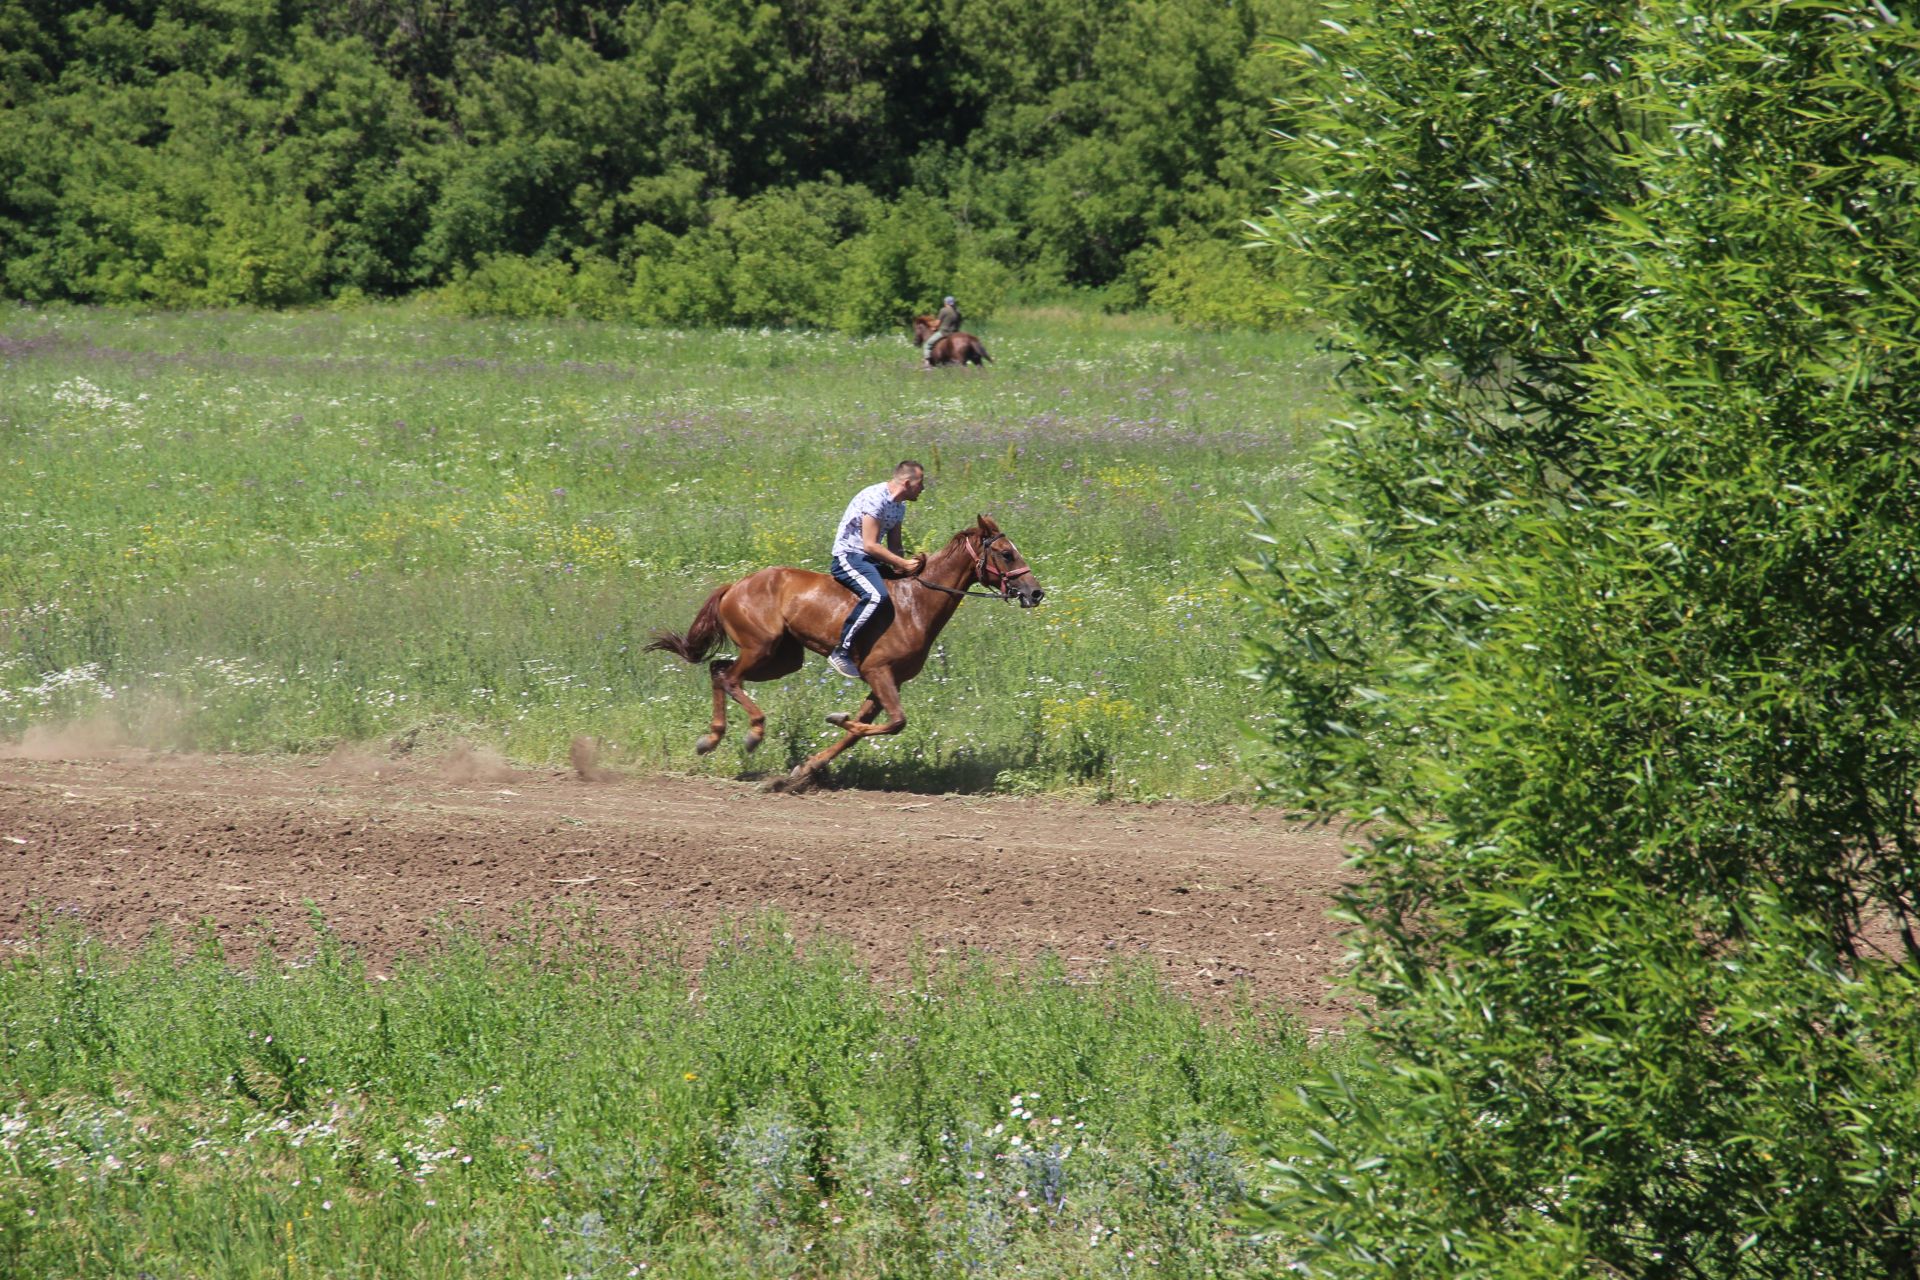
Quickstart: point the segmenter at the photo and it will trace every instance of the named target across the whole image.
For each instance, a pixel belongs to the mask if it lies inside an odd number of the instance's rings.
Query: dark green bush
[[[834,323],[858,331],[896,324],[900,303],[946,289],[984,297],[1014,274],[1040,285],[1108,285],[1155,232],[1228,223],[1257,202],[1267,183],[1264,106],[1287,74],[1260,46],[1269,33],[1305,29],[1310,0],[1225,6],[1154,0],[1116,7],[968,0],[941,8],[887,0],[832,0],[801,6],[599,0],[544,8],[453,0],[429,8],[393,0],[205,5],[201,0],[101,0],[73,12],[38,0],[0,0],[0,290],[21,298],[192,304],[301,302],[355,289],[372,295],[501,276],[495,260],[646,262],[634,316],[678,323]],[[822,234],[883,237],[838,253],[819,249]],[[840,271],[857,260],[850,296],[835,295]],[[883,226],[862,199],[903,209]],[[755,232],[773,237],[763,248],[738,243]],[[486,307],[478,285],[454,293]],[[722,258],[730,279],[702,277]]]
[[[518,317],[574,315],[670,326],[809,326],[863,333],[904,330],[912,313],[928,310],[947,292],[964,297],[969,317],[988,317],[1009,289],[1013,272],[984,257],[939,208],[913,194],[887,207],[862,188],[812,184],[771,190],[744,201],[719,201],[708,207],[714,221],[676,236],[657,226],[647,226],[634,236],[627,266],[588,253],[572,261],[488,254],[443,292],[448,304],[464,314]]]
[[[1916,429],[1920,144],[1920,35],[1875,3],[1529,6],[1483,0],[1438,13],[1356,5],[1305,58],[1325,77],[1319,104],[1290,139],[1300,181],[1272,228],[1311,252],[1351,366],[1358,411],[1330,457],[1339,527],[1297,556],[1276,548],[1248,578],[1259,616],[1257,660],[1275,700],[1271,777],[1276,796],[1371,823],[1349,902],[1382,1065],[1357,1083],[1308,1091],[1322,1140],[1276,1158],[1275,1209],[1315,1273],[1414,1276],[1915,1276],[1920,1263],[1916,908],[1920,764]]]

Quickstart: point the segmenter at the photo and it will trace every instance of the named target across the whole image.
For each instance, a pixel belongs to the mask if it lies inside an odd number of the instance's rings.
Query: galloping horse
[[[1003,600],[1016,600],[1024,609],[1038,605],[1045,593],[1013,544],[989,517],[980,515],[976,524],[955,534],[944,548],[930,556],[919,575],[895,580],[890,589],[894,615],[885,627],[870,623],[855,646],[854,658],[870,691],[857,713],[835,712],[826,718],[846,735],[799,765],[774,788],[787,791],[808,785],[820,769],[863,736],[900,733],[907,723],[898,688],[921,670],[938,635],[975,584]],[[697,754],[712,752],[727,730],[727,697],[736,700],[751,717],[745,748],[752,752],[765,737],[765,712],[744,693],[743,682],[779,679],[800,669],[808,650],[824,655],[832,649],[855,598],[828,574],[775,566],[713,590],[685,634],[661,630],[646,649],[671,652],[690,663],[703,662],[724,637],[737,648],[738,657],[714,659],[709,665],[714,711],[708,731],[694,744]],[[886,724],[871,723],[882,708],[887,714]]]
[[[937,342],[930,354],[930,363],[934,365],[964,364],[977,366],[992,359],[976,337],[963,331],[957,331]],[[936,331],[937,322],[934,316],[920,315],[912,318],[911,324],[916,346],[923,346],[930,335]]]

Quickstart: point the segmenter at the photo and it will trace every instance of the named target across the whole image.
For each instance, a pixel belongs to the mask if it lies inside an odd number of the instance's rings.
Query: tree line
[[[1273,270],[1234,245],[1236,220],[1262,203],[1269,177],[1268,117],[1286,69],[1264,51],[1267,38],[1303,30],[1310,0],[1140,0],[1100,7],[1059,0],[960,0],[929,6],[890,0],[214,0],[0,0],[0,288],[16,299],[199,305],[284,305],[441,287],[475,310],[604,314],[667,323],[805,323],[871,330],[951,289],[988,301],[1010,289],[1101,288],[1123,306],[1155,299],[1202,320],[1252,322],[1278,314]]]

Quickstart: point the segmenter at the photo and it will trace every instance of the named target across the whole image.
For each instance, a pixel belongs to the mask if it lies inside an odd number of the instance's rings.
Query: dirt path
[[[841,791],[775,797],[738,782],[521,770],[467,756],[424,765],[373,759],[274,759],[123,753],[89,760],[0,759],[0,940],[20,940],[36,912],[70,913],[103,939],[136,942],[160,921],[185,926],[204,918],[235,939],[264,919],[290,947],[308,946],[307,901],[378,966],[428,941],[448,913],[504,929],[518,904],[592,903],[617,930],[678,935],[697,964],[714,924],[776,906],[801,936],[820,929],[847,940],[882,979],[902,975],[915,941],[934,954],[976,950],[1022,963],[1050,950],[1082,973],[1121,953],[1151,956],[1174,989],[1219,995],[1238,979],[1323,1026],[1347,1013],[1328,985],[1342,950],[1326,913],[1344,858],[1337,834],[1300,828],[1276,813],[1216,805],[1108,806],[1012,799]]]

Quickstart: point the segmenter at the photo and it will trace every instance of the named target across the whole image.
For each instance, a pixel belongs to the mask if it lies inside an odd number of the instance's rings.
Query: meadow
[[[292,313],[169,313],[6,306],[0,323],[0,739],[44,726],[93,722],[132,742],[197,750],[310,753],[353,741],[405,748],[470,740],[527,762],[563,760],[574,736],[596,737],[608,764],[743,777],[790,767],[831,734],[821,717],[858,699],[820,660],[764,692],[770,739],[751,760],[735,735],[705,761],[691,751],[708,713],[705,673],[642,647],[656,627],[684,628],[708,589],[771,563],[818,567],[845,499],[906,456],[925,462],[932,481],[905,526],[909,550],[936,547],[985,511],[1014,536],[1050,593],[1031,614],[980,601],[964,607],[907,693],[908,731],[849,753],[835,775],[853,785],[1137,798],[1247,795],[1237,751],[1251,710],[1233,603],[1233,564],[1251,551],[1248,503],[1297,529],[1311,450],[1333,411],[1328,367],[1307,336],[1192,332],[1155,320],[1035,308],[976,326],[997,362],[987,370],[919,372],[904,336],[857,338],[798,331],[661,331],[595,323],[454,320],[415,304]]]
[[[738,930],[691,976],[666,942],[640,964],[582,917],[547,917],[493,948],[461,933],[376,981],[350,950],[330,941],[297,963],[264,955],[243,970],[208,937],[157,938],[139,953],[108,953],[55,924],[0,970],[0,1084],[14,1101],[0,1117],[0,1269],[11,1275],[368,1277],[1231,1276],[1271,1273],[1284,1242],[1237,1225],[1232,1211],[1260,1170],[1257,1146],[1290,1126],[1273,1099],[1336,1049],[1311,1049],[1296,1022],[1243,1004],[1223,1021],[1157,989],[1151,970],[1118,967],[1090,986],[1043,965],[1021,978],[962,963],[925,971],[910,991],[882,992],[830,942],[800,948],[773,917]]]

